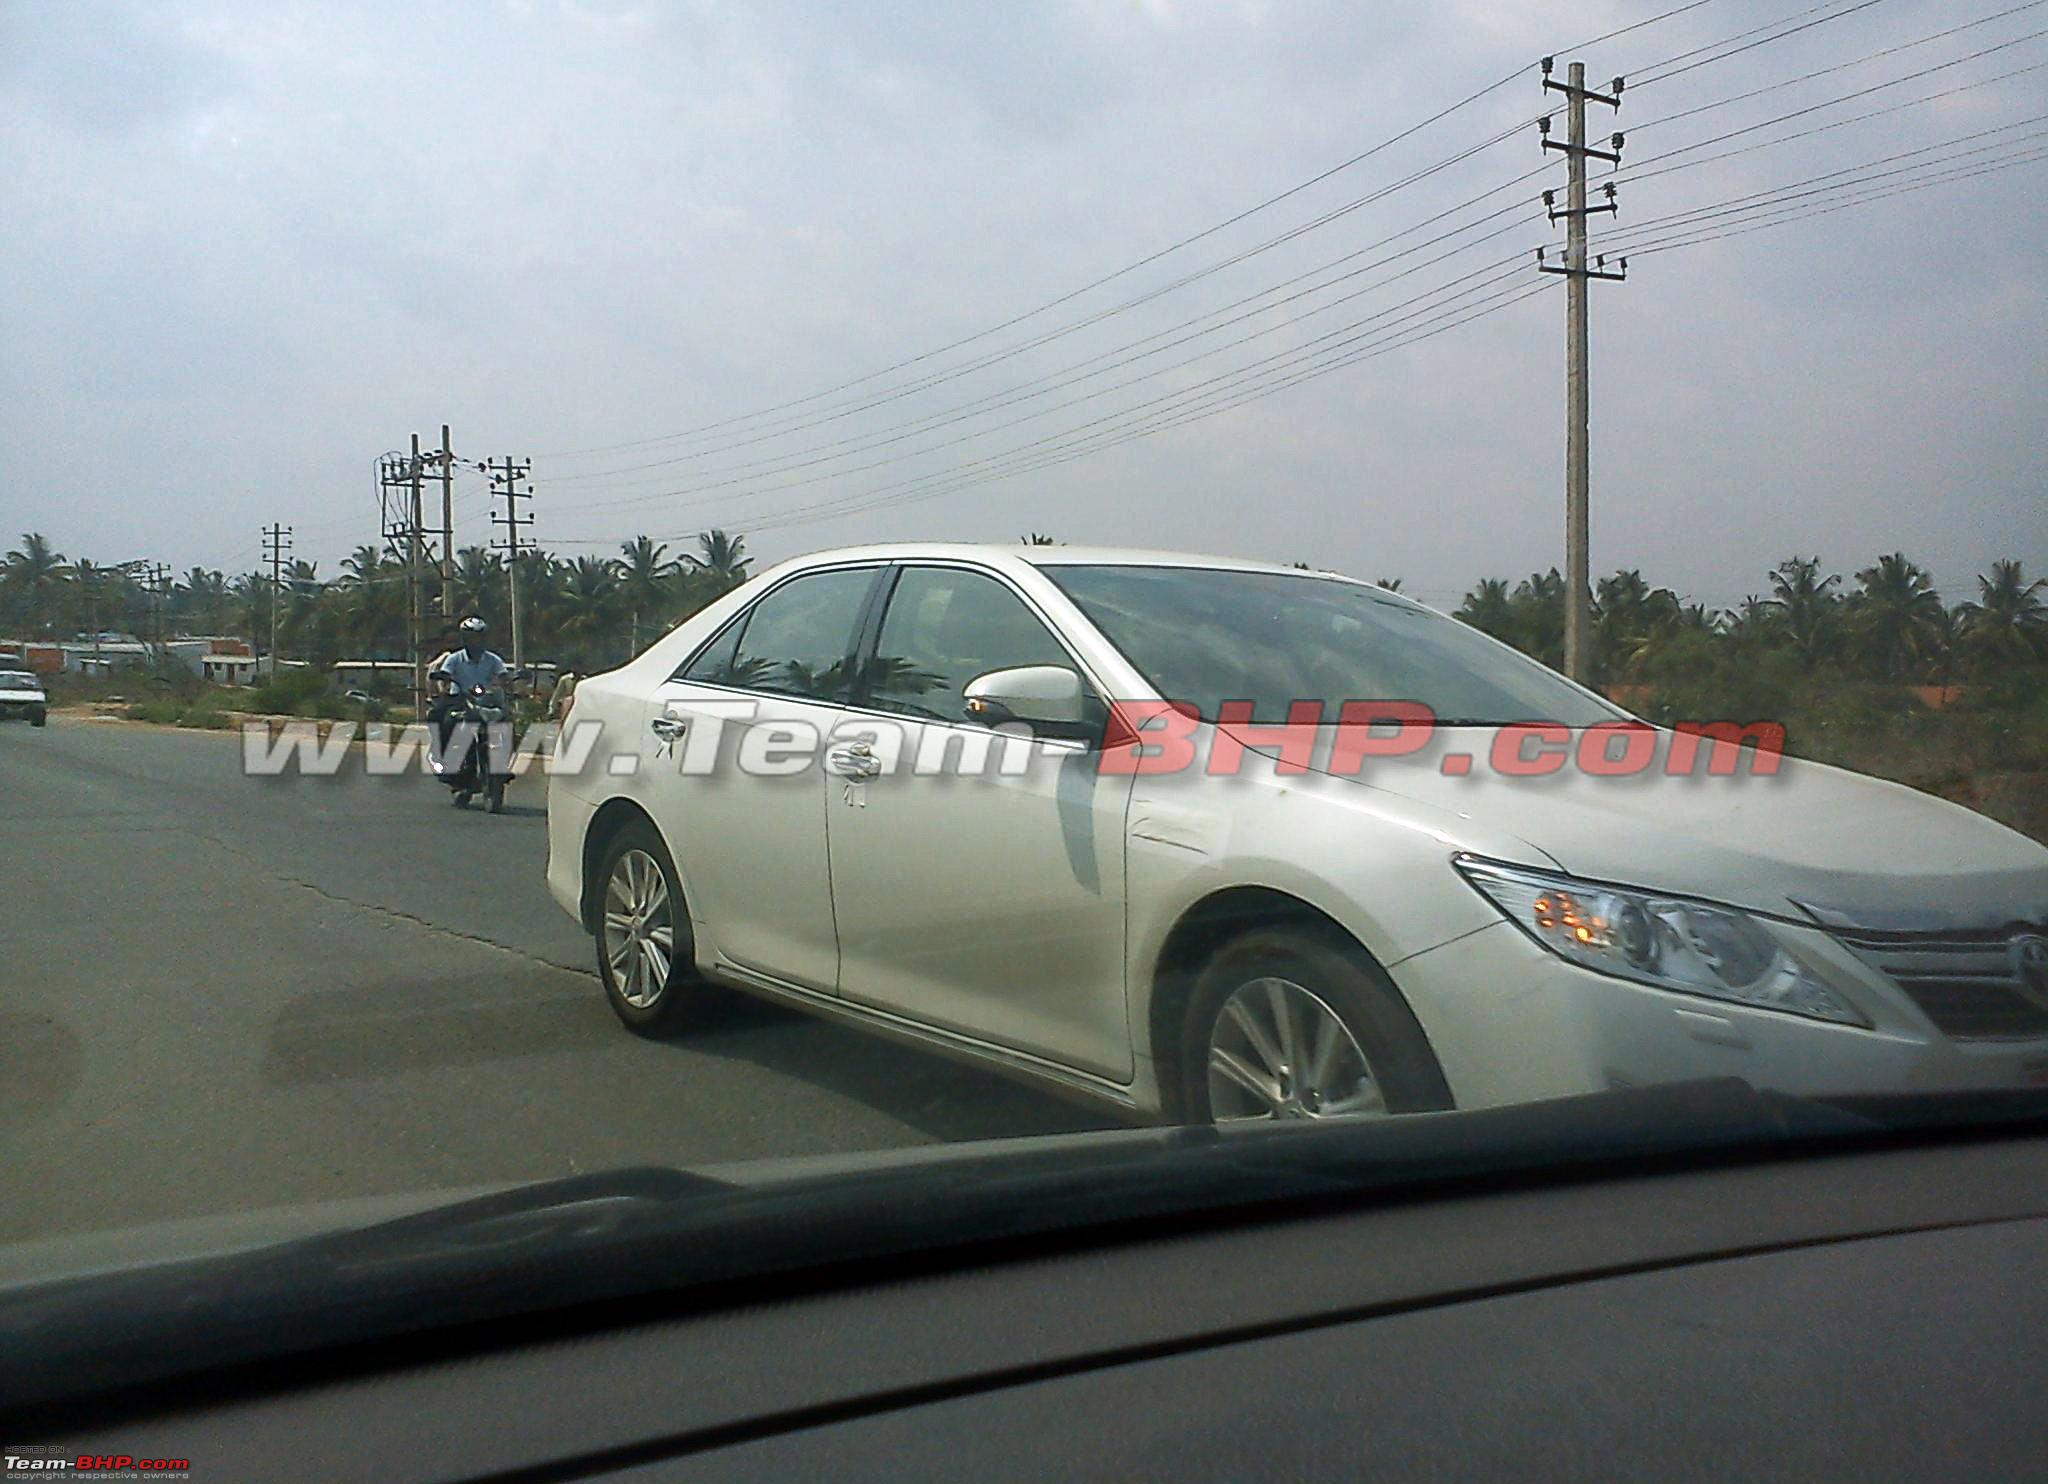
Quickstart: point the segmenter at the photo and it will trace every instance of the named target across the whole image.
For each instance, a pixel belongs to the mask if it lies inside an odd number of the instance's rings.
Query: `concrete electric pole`
[[[1566,206],[1557,208],[1549,191],[1544,196],[1551,221],[1566,220],[1567,243],[1562,264],[1548,264],[1538,249],[1538,269],[1567,276],[1566,548],[1565,673],[1577,682],[1591,684],[1592,637],[1589,556],[1589,365],[1588,284],[1591,279],[1619,280],[1625,277],[1626,259],[1614,273],[1604,269],[1604,258],[1588,260],[1587,219],[1592,213],[1617,211],[1613,184],[1607,185],[1604,203],[1588,206],[1586,198],[1586,160],[1593,157],[1618,165],[1624,136],[1613,134],[1611,151],[1588,146],[1584,111],[1588,102],[1620,107],[1623,79],[1615,78],[1610,95],[1586,91],[1584,63],[1571,62],[1565,84],[1552,79],[1553,58],[1542,62],[1544,89],[1563,93],[1567,101],[1567,142],[1551,140],[1548,115],[1538,120],[1544,148],[1565,152],[1569,171]]]
[[[408,650],[412,668],[416,719],[424,719],[426,709],[425,656],[423,648],[424,615],[423,610],[423,537],[422,473],[419,435],[411,435],[411,456],[408,470],[410,493],[408,532]]]
[[[283,593],[282,576],[283,563],[292,546],[292,528],[273,523],[262,530],[265,556],[271,567],[272,582],[270,607],[269,674],[274,680],[277,672],[279,610]]]
[[[493,497],[504,496],[506,507],[502,515],[493,510],[492,522],[505,527],[505,539],[491,543],[506,554],[510,607],[511,665],[516,674],[524,663],[518,579],[518,564],[521,547],[520,528],[532,523],[534,517],[518,515],[517,500],[532,498],[531,489],[520,489],[520,482],[530,474],[531,460],[519,462],[507,457],[490,468]]]
[[[452,479],[454,463],[451,446],[449,425],[443,424],[441,428],[440,464],[442,507],[442,536],[440,558],[440,614],[444,619],[452,617],[453,525]]]

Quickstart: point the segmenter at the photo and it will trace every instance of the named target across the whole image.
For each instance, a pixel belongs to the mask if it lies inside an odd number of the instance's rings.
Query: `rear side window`
[[[773,590],[699,656],[684,675],[685,679],[826,701],[844,701],[850,690],[850,658],[857,622],[877,569],[835,569],[798,577]]]
[[[747,617],[743,614],[729,622],[714,640],[709,644],[685,667],[676,672],[673,679],[720,685],[734,685],[733,670],[739,637]]]

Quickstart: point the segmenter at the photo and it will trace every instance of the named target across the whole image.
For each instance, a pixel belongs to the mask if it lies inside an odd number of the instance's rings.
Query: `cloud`
[[[872,536],[1013,537],[1019,531],[1330,562],[1449,602],[1481,575],[1517,575],[1558,561],[1562,338],[1549,295],[1220,415],[1029,474],[845,515],[832,502],[974,472],[993,456],[1282,354],[1548,236],[1540,218],[1441,264],[1393,260],[1361,297],[1362,279],[1205,331],[1263,289],[1358,267],[1430,234],[1369,246],[1543,163],[1521,132],[1379,200],[1339,211],[1544,107],[1533,70],[1427,130],[1097,290],[1072,291],[1326,170],[1572,38],[1546,13],[1497,6],[1203,5],[1067,0],[1042,5],[574,4],[313,7],[220,1],[175,13],[80,6],[17,6],[0,72],[1,192],[14,231],[0,250],[0,301],[13,341],[0,366],[0,528],[47,528],[63,547],[236,567],[268,519],[292,521],[325,567],[374,531],[371,459],[445,419],[467,455],[542,454],[649,438],[788,403],[792,409],[726,433],[608,455],[539,458],[541,538],[604,544],[716,520],[754,530],[763,555]],[[1594,298],[1595,559],[1730,602],[1795,545],[1846,567],[1903,545],[1953,587],[2000,554],[2048,564],[2041,484],[2044,198],[2036,165],[1762,234],[1647,258]],[[1958,23],[1930,0],[1876,11],[1628,95],[1634,160],[1968,51],[1967,37],[1659,127],[1653,120]],[[2044,73],[1630,187],[1613,230],[2044,111]],[[1595,72],[1635,69],[1757,22],[1709,6],[1594,49]],[[1614,4],[1572,15],[1579,34],[1630,25],[1652,7]],[[1062,331],[979,370],[913,384]],[[1989,59],[1922,86],[1989,76]]]

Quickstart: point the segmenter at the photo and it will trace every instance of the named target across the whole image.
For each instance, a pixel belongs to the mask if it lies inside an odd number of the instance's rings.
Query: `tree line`
[[[1996,677],[2048,663],[2048,579],[2028,579],[2019,560],[1995,561],[1967,599],[1950,603],[1940,594],[1927,570],[1901,553],[1891,553],[1854,573],[1853,582],[1824,570],[1818,557],[1792,556],[1769,570],[1767,593],[1749,595],[1735,608],[1716,610],[1649,583],[1639,570],[1621,570],[1595,583],[1593,664],[1597,684],[1656,684],[1717,663],[1772,661],[1800,672],[1899,684],[1944,685]],[[1485,579],[1465,595],[1455,616],[1556,668],[1563,664],[1565,582],[1554,567],[1512,585],[1505,579]]]
[[[1892,552],[1845,579],[1813,557],[1792,556],[1769,570],[1767,591],[1717,611],[1624,569],[1598,581],[1594,598],[1595,680],[1604,686],[1654,684],[1707,667],[1765,660],[1800,671],[1906,684],[1949,684],[2048,664],[2048,580],[2027,578],[2019,560],[1997,560],[1962,601],[1944,600],[1925,567]],[[274,606],[282,653],[324,666],[340,658],[403,659],[407,621],[406,562],[391,549],[360,545],[329,579],[311,562],[292,562],[275,584],[267,571],[228,575],[197,567],[154,593],[129,570],[64,557],[39,533],[25,533],[0,562],[0,624],[11,637],[50,638],[108,630],[136,633],[231,633],[267,640]],[[520,553],[519,585],[526,654],[585,672],[616,664],[751,575],[744,537],[713,529],[696,538],[696,550],[677,553],[644,535],[622,544],[618,555],[563,557],[539,547]],[[1565,582],[1554,567],[1519,581],[1485,578],[1464,596],[1455,616],[1556,668],[1562,664]],[[474,546],[457,552],[450,576],[454,611],[486,614],[502,649],[509,635],[510,573],[501,553]],[[429,570],[427,594],[438,608],[438,572]],[[437,614],[428,619],[431,641],[442,626]],[[1022,540],[1045,545],[1052,538],[1034,532]]]
[[[359,545],[330,579],[307,560],[285,563],[277,581],[265,570],[235,576],[197,566],[155,592],[129,570],[64,557],[41,533],[23,533],[19,546],[0,558],[0,627],[10,637],[56,639],[109,630],[144,635],[191,633],[238,635],[267,646],[274,610],[281,654],[325,667],[340,659],[405,659],[408,621],[407,562],[391,549]],[[746,580],[753,568],[743,537],[712,529],[696,538],[696,550],[672,554],[668,545],[643,536],[622,544],[619,555],[564,557],[540,548],[523,549],[517,561],[520,614],[526,655],[586,672],[620,663],[666,629]],[[474,546],[456,551],[449,578],[454,614],[481,613],[493,623],[493,642],[502,650],[509,646],[511,572],[501,552]],[[425,585],[428,643],[441,637],[438,565],[429,563]]]

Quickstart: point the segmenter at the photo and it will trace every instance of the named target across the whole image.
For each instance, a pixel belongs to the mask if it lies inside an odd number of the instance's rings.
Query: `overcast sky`
[[[536,536],[573,553],[726,525],[764,558],[865,539],[1060,539],[1311,560],[1452,604],[1480,576],[1521,576],[1561,561],[1564,300],[1531,251],[1556,237],[1530,198],[1560,167],[1370,252],[1369,246],[1544,165],[1533,127],[1263,252],[1219,264],[1497,134],[1545,107],[1534,59],[1669,8],[1676,0],[1562,6],[1067,0],[1055,3],[300,5],[281,0],[159,6],[8,0],[0,8],[0,536],[40,529],[68,554],[249,570],[264,522],[283,519],[324,575],[376,529],[374,459],[450,422],[459,457],[534,456]],[[1848,570],[1899,547],[1931,566],[1952,600],[1997,556],[2048,571],[2048,162],[2038,161],[1751,234],[1645,256],[1593,295],[1593,557],[1722,605],[1764,588],[1767,567],[1796,551]],[[1683,119],[1658,120],[2002,11],[2017,0],[1884,1],[1660,84],[1651,64],[1813,6],[1716,0],[1584,51],[1594,80],[1634,73],[1617,126],[1629,132],[1619,218],[1593,220],[1616,243],[1651,220],[2012,124],[1909,162],[1999,163],[2047,139],[2048,42],[2048,5]],[[1385,343],[1396,348],[1243,405],[1058,465],[975,483],[1025,453],[1211,406],[1268,357]],[[822,393],[1021,316],[1324,171],[1522,66],[1525,74],[1429,128],[1219,232],[1018,324],[840,392]],[[1952,96],[1652,179],[1658,155],[2011,41],[1993,53],[1676,158],[1684,162],[1949,89]],[[1531,257],[1528,302],[1486,301],[1487,268],[1518,252]],[[1372,271],[1299,299],[1217,310],[1343,259],[1296,289],[1363,266]],[[458,484],[458,545],[486,539],[481,478]],[[1525,209],[1373,269],[1391,254],[1520,200]],[[1493,302],[1507,307],[1406,347],[1397,340]],[[791,411],[652,443],[807,398]]]

